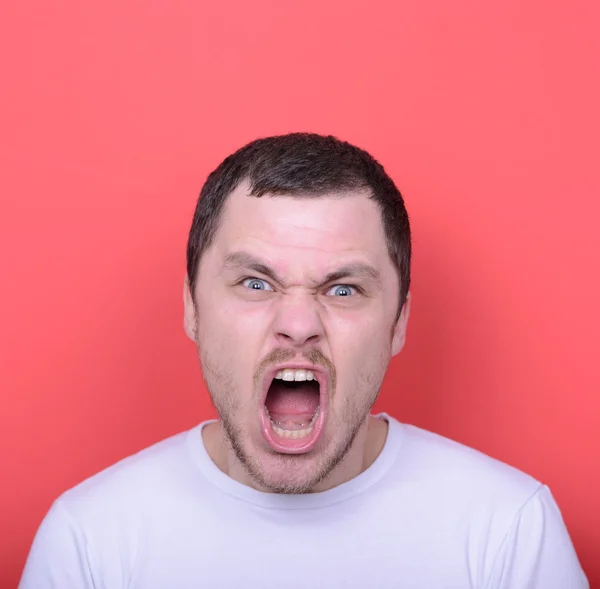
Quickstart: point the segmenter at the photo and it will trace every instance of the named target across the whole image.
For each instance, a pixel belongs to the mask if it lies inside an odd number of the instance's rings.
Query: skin
[[[207,386],[221,420],[204,428],[203,437],[207,452],[218,467],[231,478],[261,491],[292,493],[323,491],[350,480],[370,466],[384,446],[388,424],[369,415],[390,361],[404,346],[410,307],[410,295],[396,321],[399,299],[398,275],[388,253],[378,205],[364,193],[356,192],[314,197],[273,196],[249,197],[247,183],[240,184],[228,198],[215,239],[200,261],[193,299],[187,279],[184,284],[184,326],[187,334],[196,344]],[[329,393],[329,408],[324,432],[314,450],[297,456],[273,452],[262,436],[259,416],[264,404],[257,383],[262,372],[277,355],[305,363],[309,353],[316,350],[327,360],[319,364],[335,371],[335,386]],[[326,277],[344,268],[349,274],[324,283]]]

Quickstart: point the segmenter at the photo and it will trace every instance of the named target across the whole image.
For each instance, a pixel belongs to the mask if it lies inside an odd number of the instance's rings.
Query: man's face
[[[388,254],[378,204],[361,192],[317,197],[270,196],[250,197],[245,182],[228,197],[214,241],[200,260],[195,287],[195,307],[186,292],[186,333],[196,341],[206,383],[234,453],[249,475],[259,486],[278,492],[306,492],[325,479],[347,454],[366,420],[376,398],[391,356],[403,347],[408,311],[407,305],[396,322],[399,299],[398,276]]]

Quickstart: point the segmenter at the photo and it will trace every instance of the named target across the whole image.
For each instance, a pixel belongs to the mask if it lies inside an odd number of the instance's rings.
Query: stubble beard
[[[329,450],[314,450],[305,454],[289,455],[267,450],[270,459],[276,466],[267,472],[258,457],[252,455],[245,442],[247,435],[241,426],[239,397],[232,373],[218,367],[212,360],[207,352],[196,342],[204,378],[211,400],[221,421],[226,440],[235,457],[250,478],[257,487],[274,493],[285,494],[301,494],[311,492],[331,474],[344,460],[353,446],[357,436],[379,394],[381,380],[371,375],[357,379],[357,390],[346,397],[346,402],[339,415],[334,415],[332,404],[330,402],[327,430],[336,432],[345,431],[345,435]],[[361,404],[363,387],[368,387],[369,393]],[[299,471],[303,473],[302,479],[293,474]],[[309,474],[305,466],[312,462]]]

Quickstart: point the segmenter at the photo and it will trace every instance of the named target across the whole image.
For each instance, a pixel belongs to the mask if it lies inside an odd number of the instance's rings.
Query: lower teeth
[[[287,425],[283,422],[275,421],[271,419],[272,423],[277,426],[282,427],[280,428],[285,429],[285,425]],[[304,429],[302,428],[307,427],[311,424],[298,423],[293,424],[300,429]]]
[[[311,427],[306,429],[296,430],[285,430],[273,425],[272,429],[279,436],[288,439],[302,439],[308,436],[312,432],[313,428]]]
[[[280,437],[288,439],[301,439],[306,437],[312,433],[316,421],[319,414],[319,409],[318,407],[315,413],[309,424],[296,424],[303,428],[301,429],[290,430],[279,427],[283,423],[274,421],[270,416],[267,409],[267,415],[270,419],[273,431]]]

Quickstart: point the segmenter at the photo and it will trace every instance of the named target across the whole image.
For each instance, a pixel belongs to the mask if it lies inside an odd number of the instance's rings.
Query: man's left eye
[[[357,290],[355,287],[348,285],[336,285],[330,289],[327,293],[328,296],[343,297],[347,297],[356,294]]]

